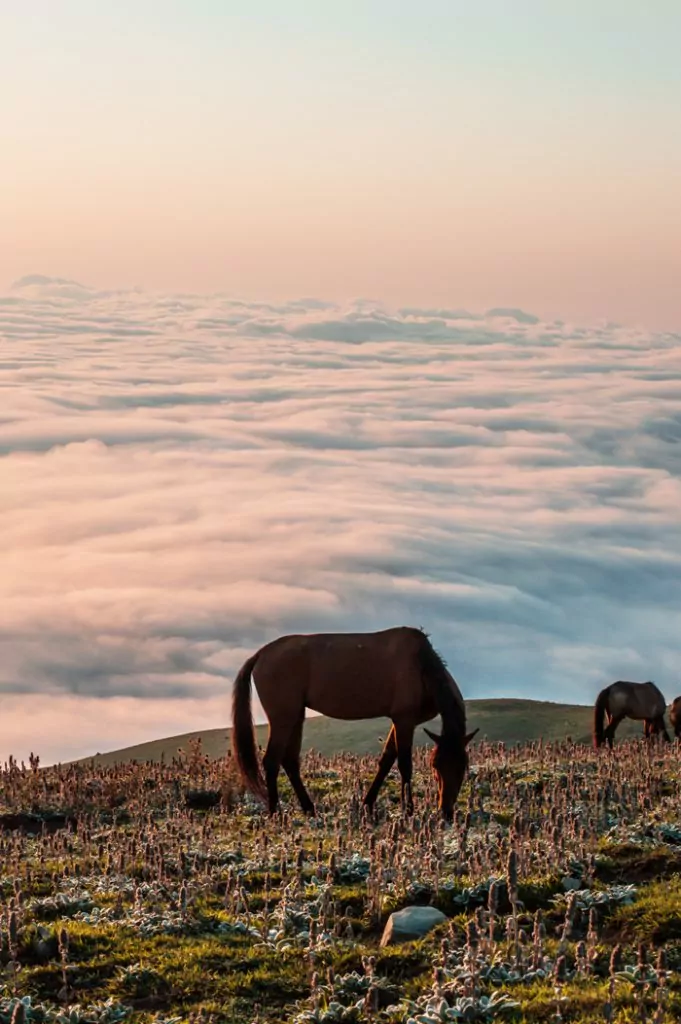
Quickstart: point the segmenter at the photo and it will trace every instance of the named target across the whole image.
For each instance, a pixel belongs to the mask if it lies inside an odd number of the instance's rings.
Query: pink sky
[[[339,301],[366,295],[390,304],[459,307],[522,306],[544,317],[602,318],[670,330],[681,330],[681,144],[676,126],[681,105],[681,73],[674,43],[681,30],[679,6],[662,0],[647,11],[604,1],[595,14],[590,4],[572,4],[568,13],[545,5],[489,1],[479,9],[454,1],[399,5],[281,5],[265,0],[249,5],[124,3],[112,9],[75,0],[29,7],[10,0],[0,15],[0,149],[0,289],[25,274],[41,273],[85,281],[100,288],[138,286],[169,291],[218,291],[268,301],[306,294]]]

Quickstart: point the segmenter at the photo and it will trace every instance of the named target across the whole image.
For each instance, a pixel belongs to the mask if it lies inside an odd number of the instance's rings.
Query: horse
[[[438,808],[445,820],[450,821],[468,766],[468,746],[478,730],[466,735],[466,708],[459,687],[423,630],[405,626],[374,632],[285,635],[263,646],[244,663],[234,681],[232,715],[232,747],[244,784],[254,795],[267,802],[271,815],[279,809],[277,778],[282,766],[305,813],[313,816],[316,810],[300,776],[300,755],[306,707],[332,718],[348,721],[387,717],[393,722],[379,760],[378,769],[363,801],[371,813],[382,785],[397,759],[402,784],[401,799],[403,811],[412,815],[412,747],[415,728],[441,714],[442,735],[424,729],[435,745],[429,760],[438,784]],[[269,738],[263,759],[264,781],[257,754],[251,706],[252,680],[269,723]]]
[[[657,686],[651,681],[640,683],[619,680],[609,685],[599,693],[595,703],[594,714],[594,731],[593,735],[594,747],[599,748],[606,740],[611,749],[616,729],[624,718],[644,721],[644,734],[646,738],[661,734],[669,741],[664,719],[666,704],[665,698]],[[604,730],[604,719],[607,714],[608,726]]]
[[[671,725],[674,731],[674,736],[681,739],[681,696],[675,698],[669,707],[669,716]]]

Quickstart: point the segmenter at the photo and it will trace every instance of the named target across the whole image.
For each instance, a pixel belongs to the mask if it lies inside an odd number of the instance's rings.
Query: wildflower
[[[612,951],[609,964],[609,974],[614,977],[621,969],[622,965],[622,948],[620,944],[617,944]]]
[[[512,848],[509,852],[507,863],[507,878],[509,891],[512,895],[516,892],[518,883],[518,861],[516,849]]]

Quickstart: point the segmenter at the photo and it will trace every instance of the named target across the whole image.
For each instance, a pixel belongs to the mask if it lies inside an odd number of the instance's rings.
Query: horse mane
[[[465,715],[465,705],[459,704],[450,684],[450,677],[445,660],[434,648],[427,632],[422,627],[417,630],[421,635],[421,641],[418,653],[419,664],[425,681],[429,686],[442,719],[443,735],[454,733],[464,739],[466,726]]]

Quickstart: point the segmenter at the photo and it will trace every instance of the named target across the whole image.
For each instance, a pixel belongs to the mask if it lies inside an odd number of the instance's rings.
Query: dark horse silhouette
[[[468,765],[467,747],[476,732],[466,735],[466,708],[458,686],[422,629],[398,627],[370,633],[287,635],[265,645],[244,663],[236,678],[233,693],[233,749],[242,777],[251,792],[267,800],[271,814],[278,809],[277,775],[283,766],[304,812],[314,814],[314,806],[300,777],[300,752],[306,707],[332,718],[351,720],[388,717],[393,723],[380,758],[378,770],[363,802],[371,810],[385,779],[397,759],[402,781],[402,807],[409,813],[414,812],[411,789],[414,728],[441,714],[442,735],[425,730],[435,743],[430,762],[438,782],[438,806],[446,820],[450,820]],[[251,676],[269,722],[269,739],[263,760],[264,782],[257,755],[251,707]]]
[[[664,717],[666,706],[665,698],[657,686],[652,682],[638,683],[619,680],[611,684],[600,692],[595,703],[594,716],[594,744],[598,749],[605,741],[612,749],[615,731],[624,718],[644,721],[644,736],[648,738],[661,733],[668,742],[670,738],[665,727]],[[604,729],[604,719],[607,714],[608,726]]]
[[[669,717],[675,736],[681,738],[681,696],[675,698],[669,708]]]

